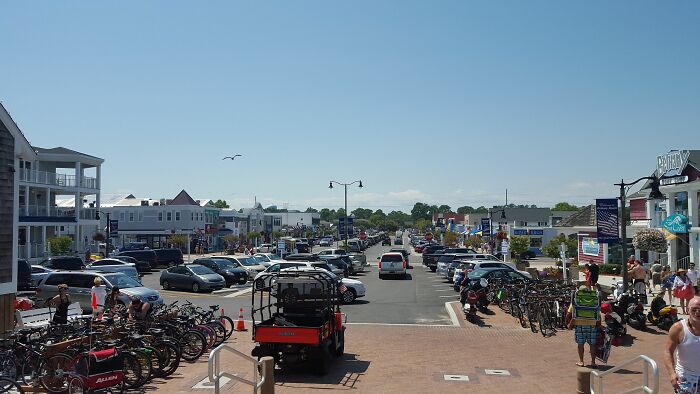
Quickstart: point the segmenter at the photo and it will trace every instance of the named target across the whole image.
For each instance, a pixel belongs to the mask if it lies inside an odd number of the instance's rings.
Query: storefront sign
[[[530,231],[529,229],[529,234],[533,236],[542,236],[544,232],[544,230],[538,229],[531,229]]]
[[[596,210],[597,232],[597,242],[611,244],[619,243],[618,212],[618,199],[596,199]]]
[[[686,233],[688,232],[688,219],[685,215],[679,214],[673,214],[668,216],[666,220],[662,223],[663,228],[673,234]]]
[[[688,177],[687,175],[685,176],[678,176],[670,178],[665,178],[660,180],[660,184],[663,186],[675,184],[685,183],[688,182]]]
[[[600,246],[598,242],[598,239],[594,238],[586,237],[582,237],[582,250],[583,254],[593,256],[598,256],[600,251]]]
[[[526,235],[528,234],[528,230],[524,229],[514,229],[513,231],[513,235],[519,236]]]
[[[490,219],[488,218],[482,218],[481,221],[481,226],[482,236],[491,236]]]
[[[672,151],[666,154],[657,157],[657,176],[679,176],[685,168],[688,162],[690,151],[686,150],[681,150],[679,151]]]

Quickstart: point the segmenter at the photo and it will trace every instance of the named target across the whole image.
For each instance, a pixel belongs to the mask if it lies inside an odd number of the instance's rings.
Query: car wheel
[[[167,280],[164,280],[161,284],[163,290],[168,290],[170,288],[169,283]]]
[[[239,280],[239,285],[245,285],[247,282],[247,278],[244,277]]]
[[[192,291],[196,293],[199,292],[200,289],[200,285],[196,282],[195,281],[192,285]]]
[[[342,294],[342,300],[344,304],[349,304],[353,303],[356,297],[355,291],[353,289],[349,288],[348,289],[348,290],[343,293]]]

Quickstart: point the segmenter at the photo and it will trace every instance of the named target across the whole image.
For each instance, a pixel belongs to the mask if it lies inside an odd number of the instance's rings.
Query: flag
[[[664,228],[663,227],[662,231],[666,240],[669,241],[677,238],[677,236],[673,233]]]
[[[341,285],[339,289],[341,293],[345,293],[348,289],[347,288],[344,284],[341,283]]]

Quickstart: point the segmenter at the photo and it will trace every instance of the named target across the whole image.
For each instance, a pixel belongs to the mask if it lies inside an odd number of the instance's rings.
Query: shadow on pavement
[[[405,277],[393,275],[394,276],[385,276],[381,279],[384,280],[412,280],[412,274],[406,274],[406,276]]]
[[[343,357],[331,361],[328,374],[321,376],[315,375],[308,365],[303,363],[296,366],[288,366],[281,370],[275,370],[275,383],[283,386],[288,383],[327,384],[338,385],[352,389],[366,372],[371,362],[357,359],[355,354],[346,353]]]
[[[371,302],[367,300],[363,300],[357,299],[355,300],[354,300],[352,304],[355,305],[369,304]]]

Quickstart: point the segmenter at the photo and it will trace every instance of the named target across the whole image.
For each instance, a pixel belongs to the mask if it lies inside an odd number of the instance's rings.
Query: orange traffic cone
[[[235,331],[247,331],[243,318],[243,308],[240,308],[239,316],[237,321],[236,324]]]

